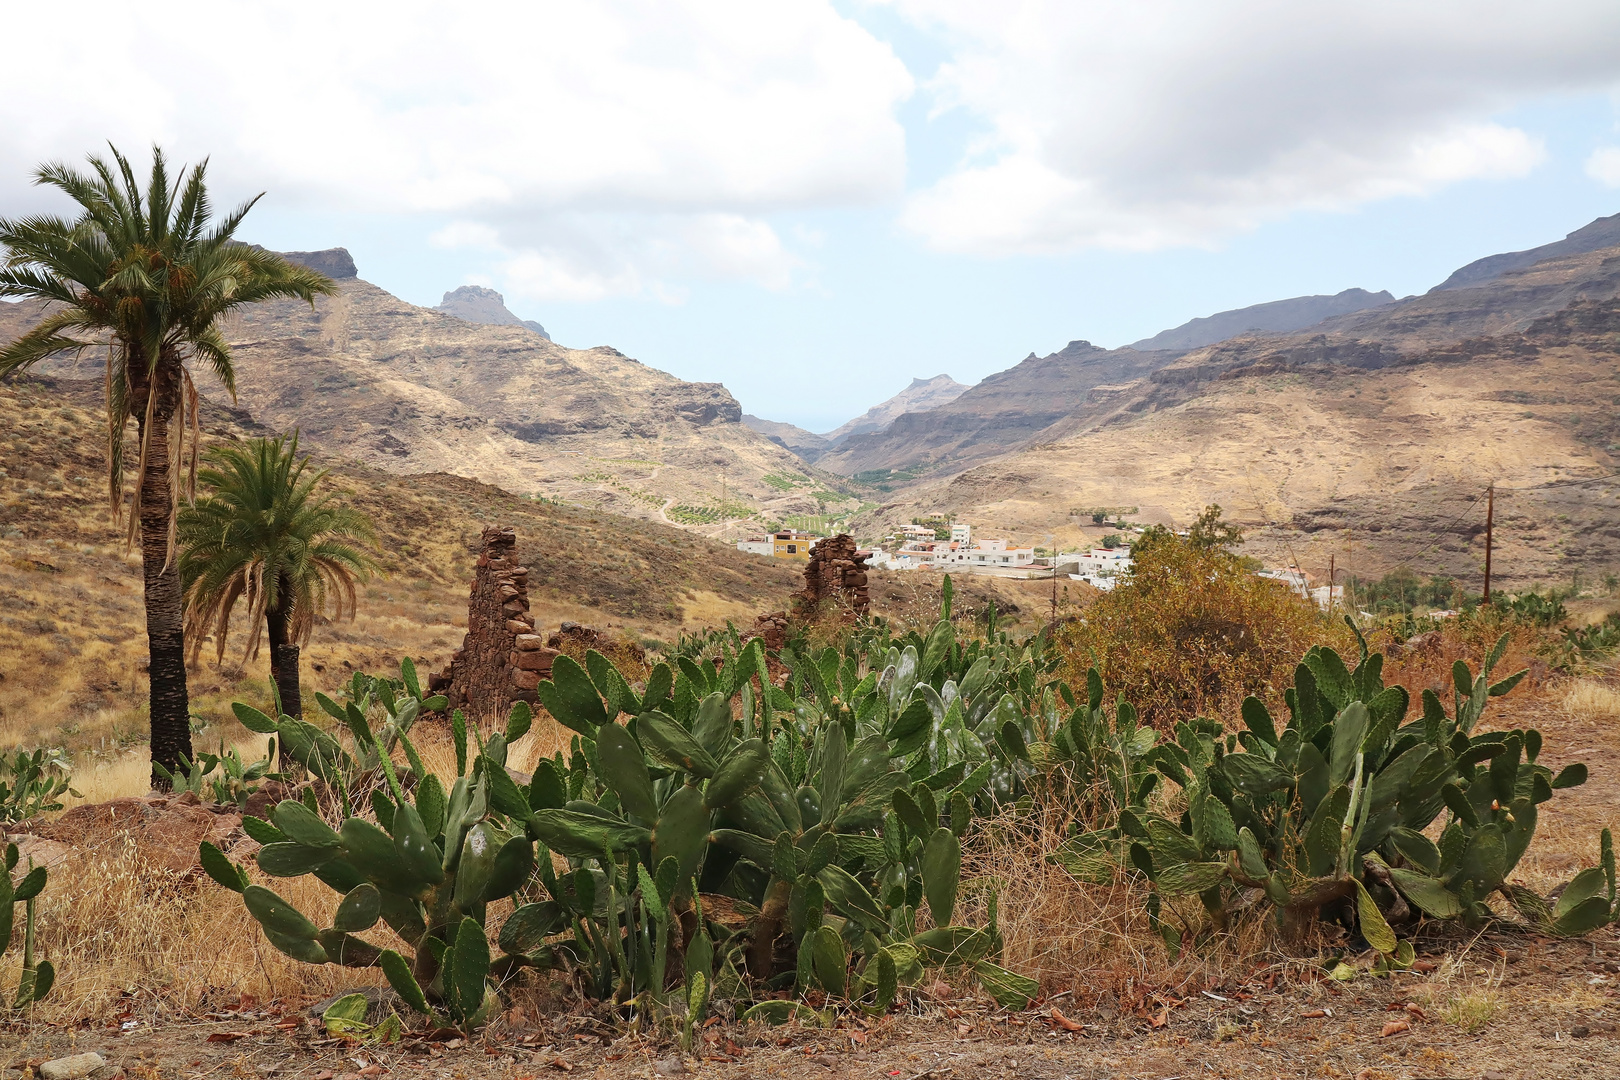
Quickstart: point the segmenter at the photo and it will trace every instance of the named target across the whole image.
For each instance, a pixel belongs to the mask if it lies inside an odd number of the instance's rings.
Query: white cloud
[[[495,254],[504,289],[514,296],[539,301],[593,301],[611,296],[645,294],[667,303],[683,303],[687,292],[669,282],[684,279],[749,280],[769,289],[782,290],[793,284],[793,272],[804,264],[786,248],[770,224],[740,215],[720,213],[666,214],[556,214],[508,229],[508,237],[477,221],[456,221],[433,234],[429,241],[442,248],[469,247]]]
[[[1620,187],[1620,147],[1611,147],[1598,148],[1587,159],[1585,170],[1588,176],[1607,187]]]
[[[138,6],[91,0],[72,17],[98,27],[96,34],[63,34],[60,11],[38,3],[7,12],[7,35],[31,43],[0,68],[0,213],[43,203],[24,186],[33,164],[52,157],[76,160],[111,139],[130,152],[157,141],[183,159],[212,154],[217,186],[246,193],[270,187],[280,206],[449,215],[460,223],[437,237],[440,244],[505,247],[545,294],[639,289],[656,269],[633,261],[665,244],[689,248],[662,260],[781,287],[792,262],[762,216],[783,209],[893,201],[904,188],[905,144],[894,107],[912,93],[912,78],[888,47],[822,0],[766,5],[737,0],[497,3],[459,6],[415,0],[315,5],[164,0]],[[658,237],[625,244],[623,216],[659,218]],[[185,28],[184,63],[172,59],[178,27]],[[604,249],[628,264],[604,270]]]
[[[1545,156],[1539,139],[1492,118],[1529,99],[1620,85],[1620,6],[1593,0],[1562,0],[1532,5],[1443,0],[1417,5],[1389,0],[1329,5],[1254,0],[1112,3],[1039,0],[989,5],[967,0],[891,0],[906,18],[944,42],[950,57],[927,84],[939,112],[960,108],[982,128],[963,160],[934,184],[909,196],[900,220],[936,248],[984,254],[1063,251],[1092,246],[1133,249],[1204,243],[1302,209],[1341,209],[1388,196],[1424,194],[1465,179],[1521,177]]]

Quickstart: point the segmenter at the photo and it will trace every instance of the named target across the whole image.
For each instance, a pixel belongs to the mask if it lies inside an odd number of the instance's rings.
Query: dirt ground
[[[93,1049],[129,1078],[273,1077],[277,1080],[352,1080],[391,1073],[447,1080],[571,1073],[607,1077],[647,1077],[688,1073],[728,1080],[775,1076],[890,1078],[1186,1078],[1200,1077],[1535,1078],[1620,1076],[1619,941],[1609,932],[1581,942],[1559,942],[1491,932],[1460,949],[1443,943],[1420,958],[1418,971],[1342,984],[1261,970],[1241,984],[1147,994],[1138,1008],[1077,1009],[1069,1001],[1045,1001],[1026,1013],[1010,1014],[977,1001],[918,996],[905,1011],[877,1019],[845,1017],[829,1029],[715,1022],[704,1032],[700,1048],[683,1057],[673,1042],[621,1031],[588,1012],[558,1015],[538,1023],[500,1021],[472,1042],[420,1032],[385,1047],[328,1038],[319,1022],[288,1004],[214,1011],[155,1026],[130,1013],[72,1031],[38,1026],[1,1035],[13,1047],[4,1064],[16,1074],[51,1058]]]

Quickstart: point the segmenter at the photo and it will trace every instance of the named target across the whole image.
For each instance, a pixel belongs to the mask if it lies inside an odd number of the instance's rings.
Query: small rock
[[[827,1054],[819,1054],[810,1057],[809,1060],[815,1064],[830,1068],[834,1067],[838,1064],[838,1060],[833,1055]]]
[[[39,1066],[39,1075],[45,1080],[82,1080],[106,1065],[105,1059],[99,1054],[94,1052],[87,1052],[45,1062]]]
[[[1506,1073],[1499,1071],[1491,1071],[1481,1074],[1480,1080],[1508,1080]]]
[[[682,1060],[676,1056],[671,1058],[654,1061],[654,1071],[658,1074],[664,1076],[673,1076],[685,1074],[686,1069]]]
[[[1587,1038],[1591,1033],[1590,1028],[1586,1025],[1576,1025],[1572,1028],[1570,1033],[1572,1037],[1579,1039]]]

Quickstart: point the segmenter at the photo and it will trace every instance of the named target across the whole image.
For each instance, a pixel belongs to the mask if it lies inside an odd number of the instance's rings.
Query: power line
[[[1452,528],[1471,512],[1477,512],[1479,508],[1478,498],[1476,494],[1461,513],[1437,532],[1433,540],[1415,556],[1408,559],[1404,559],[1396,565],[1404,565],[1410,567],[1411,563],[1415,562],[1434,549],[1443,538],[1451,532]]]

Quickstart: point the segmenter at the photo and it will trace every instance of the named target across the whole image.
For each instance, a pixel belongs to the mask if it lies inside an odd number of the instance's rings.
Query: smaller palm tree
[[[217,657],[223,658],[231,616],[239,599],[247,602],[251,632],[243,661],[257,657],[263,634],[269,638],[271,671],[284,714],[302,716],[299,665],[300,646],[308,642],[316,617],[331,605],[334,617],[355,616],[357,584],[377,568],[366,548],[376,547],[370,519],[356,510],[332,504],[332,495],[315,495],[326,471],[307,472],[308,458],[299,459],[297,433],[211,448],[197,479],[211,494],[182,509],[179,517],[180,571],[185,591],[185,628],[194,661],[204,635],[214,635]]]

